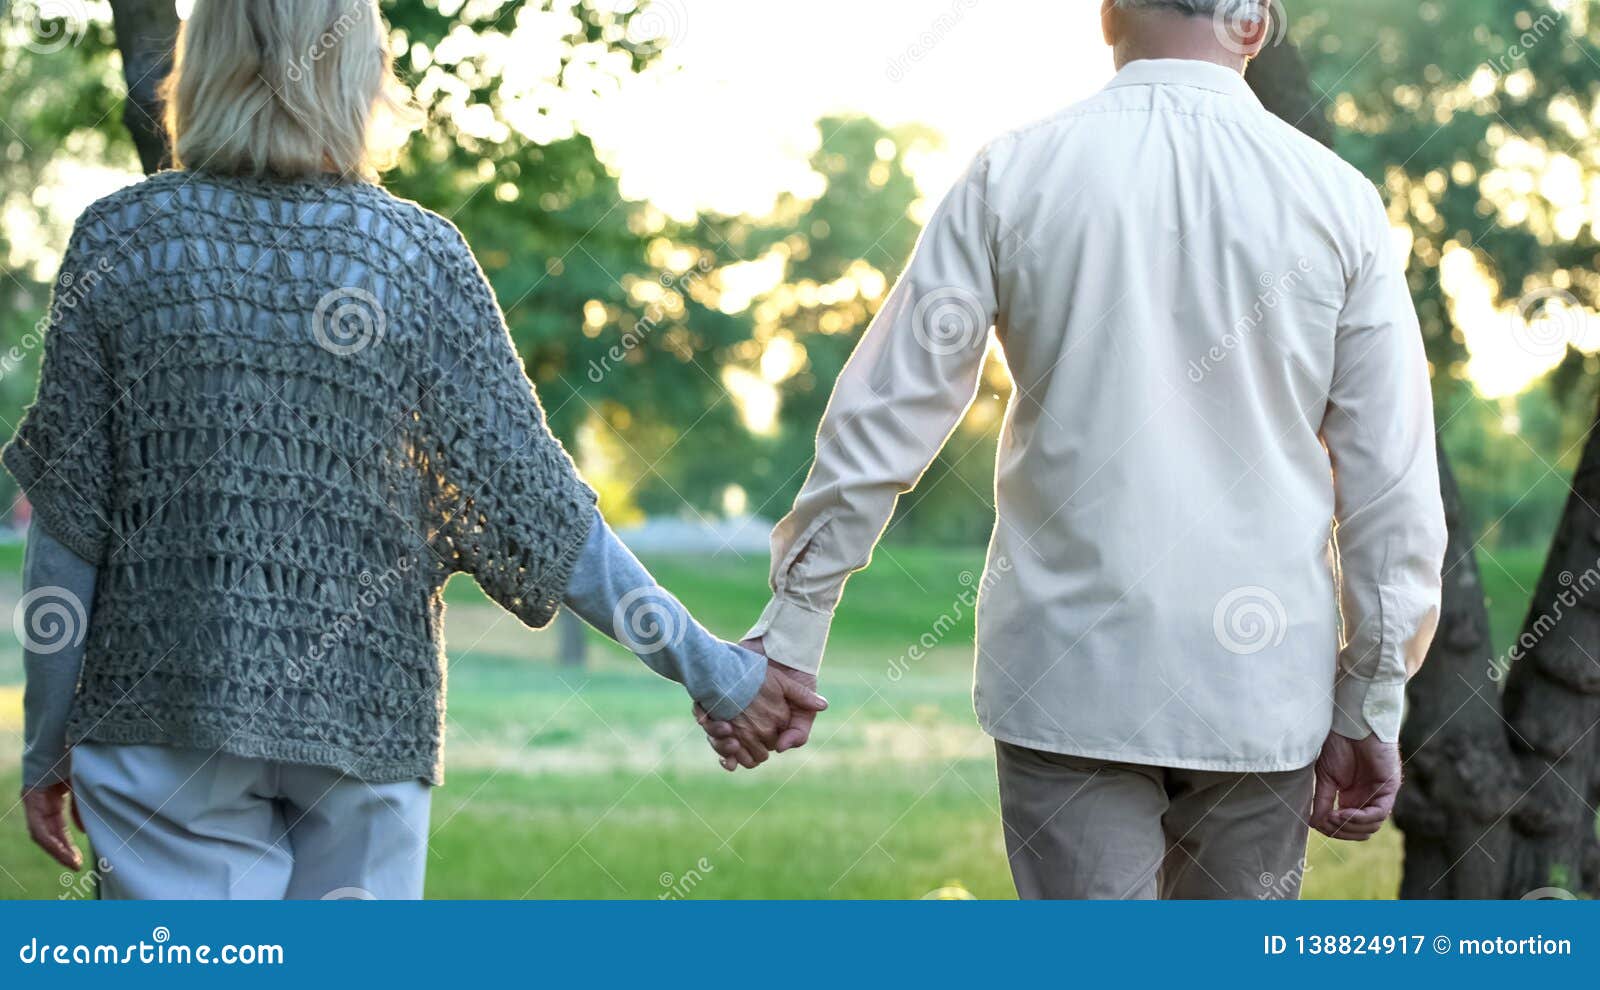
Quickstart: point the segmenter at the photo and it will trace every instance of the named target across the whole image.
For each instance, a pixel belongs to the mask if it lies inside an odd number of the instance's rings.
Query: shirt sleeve
[[[900,495],[914,487],[973,400],[997,309],[993,218],[986,201],[989,160],[981,154],[936,210],[920,237],[911,261],[841,373],[818,431],[815,462],[791,512],[777,525],[772,536],[771,601],[746,637],[761,639],[763,652],[785,665],[814,674],[819,668],[833,614],[849,574],[866,566]]]
[[[111,528],[108,505],[114,465],[110,417],[118,393],[105,356],[98,310],[107,260],[90,246],[85,230],[94,221],[80,218],[65,254],[49,308],[37,396],[3,455],[3,463],[29,498],[35,523],[85,560],[100,563]]]
[[[512,341],[490,285],[458,232],[448,227],[446,257],[441,266],[420,402],[419,454],[425,461],[435,550],[456,570],[471,574],[490,598],[535,629],[548,624],[557,610],[594,518],[595,493],[579,476],[574,462],[548,428],[545,415]]]
[[[24,633],[24,740],[22,785],[26,789],[39,788],[70,779],[70,763],[66,729],[83,664],[87,632],[98,568],[59,542],[44,528],[36,528],[29,534],[24,561],[24,593],[15,619]]]
[[[1402,261],[1396,256],[1382,203],[1375,190],[1364,216],[1365,246],[1349,284],[1337,332],[1334,374],[1321,433],[1332,463],[1344,639],[1335,691],[1334,730],[1353,739],[1375,733],[1385,741],[1397,740],[1407,679],[1421,666],[1438,622],[1446,538],[1427,361]]]
[[[580,618],[634,653],[651,670],[678,683],[717,720],[732,720],[750,704],[765,681],[767,662],[756,654],[718,639],[692,618],[686,608],[657,581],[595,511],[595,518],[566,593],[566,603]]]

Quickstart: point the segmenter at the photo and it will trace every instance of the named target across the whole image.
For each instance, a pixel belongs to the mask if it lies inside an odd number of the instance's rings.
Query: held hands
[[[815,692],[816,677],[769,660],[766,680],[756,697],[747,708],[730,722],[712,719],[699,705],[695,705],[695,717],[707,734],[709,743],[721,758],[721,765],[730,772],[739,766],[751,769],[765,762],[771,752],[783,752],[803,746],[807,742],[816,714],[828,707],[827,701]],[[761,644],[757,639],[741,645],[759,654]]]
[[[1384,743],[1375,733],[1357,741],[1330,731],[1315,767],[1315,795],[1310,825],[1329,837],[1352,841],[1365,841],[1375,835],[1392,812],[1401,780],[1401,762],[1397,743]]]

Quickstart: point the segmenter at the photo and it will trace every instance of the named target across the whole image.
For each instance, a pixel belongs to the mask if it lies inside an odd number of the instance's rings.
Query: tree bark
[[[1330,149],[1333,143],[1333,129],[1322,107],[1322,97],[1313,89],[1307,64],[1297,48],[1287,40],[1265,48],[1249,65],[1246,74],[1246,81],[1266,109]]]
[[[1485,597],[1475,556],[1473,532],[1443,449],[1438,452],[1448,534],[1440,623],[1425,663],[1407,687],[1408,714],[1400,735],[1406,776],[1397,803],[1396,820],[1405,837],[1405,865],[1400,894],[1404,898],[1500,898],[1510,839],[1507,813],[1514,799],[1515,764],[1505,736],[1498,687],[1504,666],[1494,664]]]
[[[174,0],[111,0],[117,44],[122,58],[127,94],[122,118],[135,143],[144,172],[148,174],[170,166],[172,159],[168,146],[160,88],[170,72],[179,23]]]
[[[1505,726],[1516,758],[1518,798],[1510,820],[1515,839],[1504,896],[1523,897],[1548,888],[1600,897],[1600,847],[1595,806],[1600,802],[1600,618],[1600,415],[1598,411],[1572,482],[1572,488],[1518,643],[1519,653],[1509,672],[1504,698]]]

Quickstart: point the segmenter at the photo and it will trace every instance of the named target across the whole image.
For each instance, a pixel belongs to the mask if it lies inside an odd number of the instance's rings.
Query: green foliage
[[[637,9],[600,0],[508,0],[500,3],[385,0],[397,70],[417,95],[422,121],[386,181],[392,190],[452,218],[473,245],[506,310],[508,323],[558,432],[571,443],[584,423],[607,424],[616,443],[639,463],[637,475],[672,493],[670,508],[709,503],[725,481],[696,475],[683,457],[651,469],[691,426],[699,443],[729,448],[745,436],[718,376],[725,348],[748,338],[748,323],[708,308],[687,290],[714,265],[695,263],[700,251],[673,253],[675,230],[645,205],[623,200],[614,177],[565,111],[577,98],[609,90],[657,56],[662,41],[635,30]],[[8,108],[0,171],[0,206],[14,206],[45,182],[51,165],[74,158],[132,170],[136,159],[119,117],[120,87],[111,24],[94,21],[78,46],[45,55],[27,48],[24,35],[13,32],[1,53],[0,104]],[[49,290],[17,270],[6,281],[1,339],[7,346],[24,342],[43,310]],[[0,387],[0,416],[12,424],[31,392],[37,357],[29,347]],[[538,52],[539,73],[520,63],[514,88],[502,70],[524,50]],[[50,253],[34,243],[24,253],[34,258]],[[59,229],[50,234],[57,249],[66,237]]]
[[[739,480],[750,492],[752,505],[780,516],[798,493],[814,453],[815,433],[837,376],[910,255],[920,228],[910,214],[920,195],[907,166],[907,157],[938,142],[930,130],[912,127],[890,129],[863,117],[824,117],[817,125],[821,141],[809,164],[827,182],[822,192],[810,202],[785,194],[770,218],[725,218],[707,221],[715,239],[741,258],[752,260],[774,252],[784,260],[783,282],[754,302],[754,339],[764,345],[777,337],[795,341],[805,356],[799,368],[776,385],[783,411],[775,436],[757,447],[756,455]]]
[[[698,251],[674,257],[666,222],[646,206],[624,200],[615,178],[565,112],[575,92],[601,92],[652,60],[658,44],[630,29],[635,11],[589,0],[470,4],[449,15],[421,0],[392,0],[384,5],[402,55],[397,67],[417,94],[426,120],[388,180],[390,188],[446,215],[463,230],[495,287],[514,337],[557,432],[572,443],[584,423],[594,424],[636,469],[645,491],[630,492],[636,502],[657,482],[695,504],[706,505],[712,494],[685,471],[674,480],[652,469],[684,430],[694,429],[698,445],[737,433],[737,420],[717,377],[721,352],[749,335],[744,324],[703,307],[688,291],[685,270],[699,276]],[[508,52],[482,41],[499,34],[509,44],[559,52],[538,72],[519,71],[515,88],[495,68]]]
[[[1541,155],[1573,155],[1590,174],[1598,164],[1587,119],[1592,121],[1600,69],[1593,0],[1572,0],[1563,10],[1545,0],[1429,0],[1411,5],[1381,0],[1329,0],[1313,10],[1296,9],[1291,34],[1311,55],[1315,85],[1326,94],[1338,130],[1336,148],[1383,188],[1393,205],[1392,216],[1410,223],[1415,239],[1412,286],[1432,355],[1442,375],[1456,375],[1465,353],[1439,287],[1439,257],[1452,243],[1470,249],[1497,280],[1508,303],[1533,289],[1553,285],[1568,288],[1587,306],[1600,305],[1600,283],[1594,275],[1599,247],[1592,223],[1570,238],[1556,234],[1556,206],[1535,189],[1511,199],[1487,189],[1484,180],[1513,142],[1527,142]],[[1579,355],[1573,354],[1558,381],[1569,384],[1584,365]]]
[[[752,511],[780,515],[804,480],[832,383],[911,252],[925,204],[909,172],[907,157],[936,143],[933,133],[846,116],[822,119],[811,166],[825,182],[816,200],[784,195],[767,217],[706,216],[683,225],[625,197],[576,118],[584,100],[601,99],[658,55],[663,39],[641,36],[639,10],[604,0],[383,0],[398,68],[425,114],[387,182],[392,189],[454,219],[478,252],[558,433],[581,448],[611,510],[715,514],[729,485],[743,487]],[[1559,10],[1540,0],[1434,0],[1408,6],[1374,0],[1295,5],[1291,31],[1312,64],[1315,91],[1282,96],[1308,105],[1322,92],[1340,152],[1378,182],[1415,235],[1413,289],[1436,365],[1439,417],[1470,503],[1494,546],[1546,539],[1571,441],[1588,420],[1593,362],[1572,358],[1547,383],[1509,405],[1476,399],[1461,382],[1464,349],[1438,283],[1439,256],[1452,243],[1473,249],[1508,299],[1545,284],[1566,285],[1587,305],[1600,301],[1593,227],[1567,239],[1553,236],[1555,207],[1535,189],[1514,209],[1482,185],[1510,141],[1579,159],[1588,174],[1600,161],[1565,107],[1590,120],[1600,71],[1589,0]],[[132,169],[136,156],[119,118],[121,83],[110,23],[93,20],[79,44],[46,56],[29,51],[16,30],[0,34],[0,208],[44,216],[44,196],[65,161]],[[978,545],[990,532],[994,433],[1010,387],[995,366],[973,413],[891,524],[890,540]],[[48,291],[27,261],[50,252],[30,243],[0,245],[0,345],[20,345],[17,358],[0,364],[0,427],[13,423],[31,392],[37,349],[28,343]],[[775,260],[782,277],[740,312],[722,308],[725,272],[741,262]],[[751,434],[729,389],[730,374],[746,374],[772,390],[782,410],[771,432]],[[775,372],[762,362],[775,343],[794,351],[792,366]],[[1502,428],[1512,408],[1522,421],[1515,434]],[[57,226],[44,235],[57,248],[66,233]]]
[[[17,214],[47,222],[48,184],[60,178],[55,169],[73,157],[128,165],[136,160],[131,139],[114,112],[121,87],[110,24],[91,22],[77,45],[51,54],[40,54],[29,47],[34,37],[23,27],[0,20],[0,217]],[[8,438],[34,393],[39,359],[39,325],[50,291],[48,277],[29,263],[38,255],[32,244],[13,243],[11,225],[0,222],[0,428]],[[9,505],[16,488],[8,475],[0,478],[0,505]],[[44,234],[64,244],[66,230],[45,228]]]
[[[1587,428],[1586,419],[1561,402],[1550,382],[1543,382],[1521,394],[1504,400],[1483,400],[1462,383],[1439,387],[1440,405],[1448,410],[1443,421],[1444,446],[1470,509],[1472,531],[1483,546],[1498,551],[1512,548],[1547,545],[1565,506]]]

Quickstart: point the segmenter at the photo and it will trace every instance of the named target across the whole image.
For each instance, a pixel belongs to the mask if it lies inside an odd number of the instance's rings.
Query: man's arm
[[[988,205],[989,160],[981,154],[931,217],[908,266],[839,377],[819,429],[815,462],[791,512],[775,528],[772,539],[771,601],[749,634],[774,661],[813,675],[819,668],[833,614],[849,574],[866,566],[900,495],[914,486],[973,400],[997,306],[993,218]]]
[[[1446,534],[1437,465],[1428,365],[1402,262],[1395,255],[1382,202],[1374,192],[1363,222],[1367,240],[1349,286],[1336,341],[1334,378],[1321,432],[1332,463],[1346,644],[1340,654],[1334,718],[1334,731],[1356,740],[1374,732],[1383,742],[1397,741],[1407,679],[1421,664],[1438,622]]]

